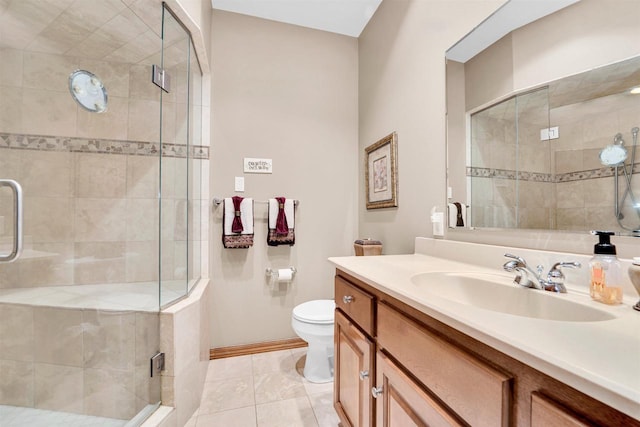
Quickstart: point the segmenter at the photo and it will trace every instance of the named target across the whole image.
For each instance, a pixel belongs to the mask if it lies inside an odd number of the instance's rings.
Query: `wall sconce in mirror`
[[[107,110],[107,91],[102,82],[97,76],[90,72],[85,70],[76,70],[69,75],[69,89],[72,96],[79,105],[89,112],[102,113]]]

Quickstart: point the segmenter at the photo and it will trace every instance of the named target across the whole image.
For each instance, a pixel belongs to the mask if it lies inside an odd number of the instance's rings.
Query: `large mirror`
[[[640,120],[640,94],[633,94],[640,89],[640,33],[637,29],[637,17],[640,13],[640,2],[592,0],[545,2],[561,9],[509,31],[487,46],[475,47],[476,51],[461,52],[461,47],[480,32],[499,26],[500,14],[530,2],[511,0],[447,53],[447,146],[449,206],[464,207],[464,228],[582,231],[605,228],[628,236],[640,233],[640,149],[636,150]]]

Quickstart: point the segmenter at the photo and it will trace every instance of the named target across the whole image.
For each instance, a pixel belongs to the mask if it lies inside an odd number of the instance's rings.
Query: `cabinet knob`
[[[347,296],[343,296],[342,301],[343,299],[343,303],[347,304],[353,302],[354,298],[354,297],[350,295],[345,295]]]
[[[383,392],[383,388],[381,387],[374,387],[371,389],[371,393],[374,398],[378,398]]]
[[[359,372],[359,377],[361,381],[363,381],[367,378],[369,377],[369,372],[368,370],[364,370]]]

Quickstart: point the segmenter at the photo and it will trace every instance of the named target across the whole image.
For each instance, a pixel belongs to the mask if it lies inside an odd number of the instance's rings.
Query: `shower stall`
[[[640,224],[640,202],[636,197],[632,186],[638,140],[638,134],[640,130],[637,126],[631,129],[631,133],[633,141],[630,151],[626,148],[622,133],[617,133],[614,137],[613,144],[608,145],[600,151],[599,158],[602,165],[613,168],[614,172],[614,184],[613,188],[614,200],[614,215],[621,229],[631,232],[636,236],[640,235],[640,225],[630,226],[625,224],[623,220],[628,217],[632,217],[632,221],[625,221],[630,224]],[[624,185],[621,187],[620,182],[622,180]],[[624,177],[623,181],[620,176]]]
[[[0,5],[0,426],[137,426],[160,404],[160,310],[189,294],[201,277],[201,175],[209,150],[202,143],[202,73],[190,34],[165,4],[155,0],[1,0]]]
[[[467,149],[467,201],[470,205],[470,225],[474,227],[586,231],[591,230],[608,230],[625,235],[640,236],[640,169],[638,148],[640,105],[636,88],[640,87],[640,56],[639,56],[550,82],[543,87],[516,94],[472,113],[469,118],[469,139]]]

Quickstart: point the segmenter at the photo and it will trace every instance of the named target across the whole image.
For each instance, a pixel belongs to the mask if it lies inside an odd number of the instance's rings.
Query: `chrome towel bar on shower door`
[[[0,179],[0,187],[8,187],[12,190],[14,198],[13,213],[14,217],[13,228],[14,236],[12,250],[8,255],[0,256],[0,262],[11,262],[16,260],[21,254],[23,246],[23,195],[21,186],[17,181],[9,179]]]

